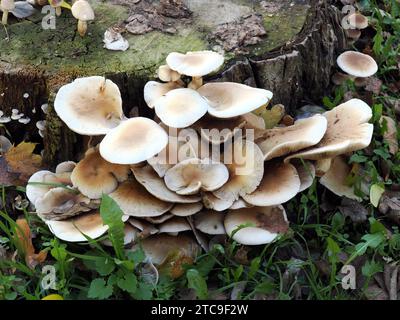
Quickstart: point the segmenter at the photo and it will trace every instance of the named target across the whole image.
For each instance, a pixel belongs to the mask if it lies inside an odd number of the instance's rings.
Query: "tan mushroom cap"
[[[205,98],[209,105],[208,113],[217,118],[230,118],[242,115],[253,111],[260,107],[269,103],[273,95],[270,91],[264,89],[254,88],[243,84],[228,82],[222,82],[218,83],[207,83],[198,89],[199,94]]]
[[[247,194],[242,196],[245,201],[251,205],[263,207],[266,206],[275,206],[286,202],[296,196],[300,189],[300,180],[296,168],[290,164],[265,162],[263,179],[258,187],[253,193]]]
[[[373,131],[373,125],[367,122],[372,118],[372,110],[364,101],[357,99],[352,99],[323,114],[328,122],[328,128],[322,140],[316,145],[287,157],[285,161],[295,158],[301,158],[311,160],[317,160],[327,158],[332,158],[338,155],[362,149],[368,146],[371,142]]]
[[[176,204],[170,211],[173,215],[183,217],[190,216],[195,214],[201,211],[203,207],[203,204],[200,202],[196,202],[198,203],[180,204]]]
[[[174,216],[174,215],[168,212],[160,216],[152,217],[144,217],[145,220],[153,224],[159,225],[160,224],[164,223],[164,222],[169,220],[173,218]]]
[[[225,214],[209,210],[195,215],[194,220],[194,224],[197,229],[204,233],[212,235],[222,235],[226,234],[224,223]]]
[[[185,54],[174,52],[171,53],[167,56],[166,61],[168,65],[171,69],[176,71],[184,75],[194,77],[201,77],[218,70],[222,66],[224,62],[224,57],[216,52],[210,51],[197,51],[195,52],[188,52]]]
[[[359,13],[354,13],[350,15],[349,15],[347,19],[349,23],[350,26],[355,29],[363,29],[367,28],[369,24],[368,22],[368,18],[365,16]]]
[[[157,228],[152,224],[146,221],[141,220],[131,217],[130,217],[128,221],[129,224],[136,228],[140,230],[140,235],[142,238],[158,233],[158,228]]]
[[[55,173],[57,174],[68,173],[72,173],[72,172],[76,166],[76,162],[72,161],[67,161],[59,163],[56,167]]]
[[[208,109],[208,104],[197,91],[187,88],[178,88],[180,89],[171,90],[155,101],[154,107],[157,115],[163,123],[172,128],[184,128],[190,126],[206,114]]]
[[[111,192],[110,197],[114,199],[126,216],[127,215],[137,217],[150,217],[159,216],[168,211],[172,208],[173,204],[162,201],[158,199],[146,191],[146,189],[134,179],[123,182],[112,194]]]
[[[300,181],[300,188],[299,192],[301,192],[307,189],[313,184],[316,174],[316,170],[315,166],[312,162],[308,161],[304,161],[304,163],[300,161],[293,161],[292,165],[295,167],[299,177]]]
[[[346,51],[339,56],[337,60],[338,66],[345,72],[353,76],[358,77],[369,77],[375,74],[378,70],[377,64],[374,59],[370,56],[359,52],[353,51]]]
[[[211,192],[204,192],[202,195],[202,200],[205,208],[214,210],[219,212],[224,211],[231,207],[235,200],[233,198],[227,199],[223,199],[219,198],[216,196]]]
[[[224,164],[212,161],[208,159],[203,159],[205,160],[195,158],[182,161],[167,171],[165,175],[164,180],[168,188],[178,194],[187,195],[198,193],[201,189],[205,191],[213,191],[224,185],[228,180],[229,176],[229,172],[227,168]]]
[[[233,235],[233,239],[239,243],[245,245],[260,245],[270,243],[276,239],[278,235],[287,232],[289,223],[288,223],[285,211],[283,207],[280,205],[275,207],[258,207],[247,209],[232,210],[225,216],[224,224],[227,234],[231,236]],[[246,225],[247,224],[251,224],[251,226],[244,227],[238,230],[239,227]]]
[[[71,177],[74,187],[77,187],[81,193],[92,199],[100,199],[103,194],[108,194],[112,192],[117,188],[119,183],[127,180],[129,172],[129,166],[125,165],[111,164],[113,163],[108,162],[102,158],[97,148],[91,148],[86,152],[85,156],[76,166],[73,170]]]
[[[106,134],[113,128],[119,125],[121,121],[124,117],[122,109],[122,101],[120,92],[118,86],[110,80],[106,80],[104,77],[94,76],[93,77],[79,78],[71,83],[61,87],[56,96],[54,104],[54,108],[58,115],[72,131],[84,135],[101,135]]]
[[[179,72],[173,70],[167,65],[161,65],[158,69],[157,73],[160,80],[166,82],[173,82],[178,81],[181,77],[181,75],[179,73]]]
[[[248,140],[235,140],[234,142],[228,145],[224,153],[224,163],[228,168],[230,175],[229,181],[219,189],[212,193],[218,198],[230,202],[230,206],[241,196],[254,192],[260,184],[264,174],[264,161],[262,152],[256,144]]]
[[[185,218],[181,217],[174,217],[172,218],[167,220],[159,225],[159,233],[168,233],[175,234],[181,232],[188,231],[192,230],[189,224]]]
[[[160,234],[145,239],[141,241],[140,245],[143,249],[148,260],[152,263],[158,265],[162,264],[169,256],[179,254],[194,260],[201,250],[199,246],[193,238],[187,235],[181,234],[177,236],[172,236],[165,234]],[[133,248],[134,251],[137,248]]]
[[[174,82],[162,83],[154,81],[150,81],[148,82],[147,82],[144,88],[144,99],[146,103],[149,107],[153,109],[156,101],[161,97],[170,91],[181,87],[178,83]]]
[[[248,203],[241,198],[240,198],[234,202],[229,208],[229,209],[234,210],[246,208],[249,208],[254,207],[254,206]]]
[[[142,117],[136,117],[125,121],[116,128],[110,131],[105,137],[100,144],[100,153],[103,158],[109,162],[119,164],[136,164],[151,158],[165,148],[168,142],[168,134],[157,123],[150,119]]]
[[[66,220],[60,221],[56,221],[52,220],[46,222],[51,232],[58,238],[65,241],[70,242],[80,242],[87,241],[83,234],[93,239],[97,239],[108,231],[108,226],[103,224],[103,220],[98,212],[93,212],[82,215]]]
[[[328,172],[320,178],[319,182],[329,190],[339,196],[344,196],[348,198],[359,201],[363,200],[359,197],[354,194],[354,188],[346,183],[349,175],[351,171],[351,167],[347,163],[343,156],[338,156],[333,159],[331,166]]]
[[[317,144],[323,137],[327,129],[327,119],[323,116],[318,114],[308,118],[297,120],[294,125],[286,127],[279,127],[265,130],[262,136],[256,140],[257,143],[264,155],[264,159],[268,160],[288,154]]]
[[[131,168],[136,180],[151,194],[155,197],[163,201],[174,203],[195,203],[201,200],[200,196],[190,195],[192,196],[187,196],[179,195],[172,191],[167,188],[163,179],[159,177],[153,169],[149,166],[145,166],[140,168]]]
[[[78,0],[76,1],[75,1],[71,8],[72,15],[77,19],[83,21],[89,21],[94,20],[95,17],[94,12],[92,8],[88,2],[84,0]]]

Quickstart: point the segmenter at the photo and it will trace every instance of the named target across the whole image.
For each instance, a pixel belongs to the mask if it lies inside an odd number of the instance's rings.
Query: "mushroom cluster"
[[[267,107],[273,95],[270,91],[232,82],[204,82],[203,77],[221,68],[225,59],[213,51],[169,53],[166,64],[158,69],[159,82],[150,80],[144,88],[144,97],[148,107],[155,110],[155,120],[141,117],[128,118],[123,114],[120,90],[113,82],[102,77],[80,78],[62,87],[57,94],[54,106],[57,113],[70,129],[80,134],[104,136],[98,146],[90,148],[79,163],[67,169],[57,168],[56,173],[36,173],[30,181],[59,182],[61,172],[66,178],[67,189],[51,188],[47,186],[28,186],[28,197],[56,236],[69,241],[82,241],[81,231],[94,238],[103,234],[106,230],[94,208],[103,194],[108,194],[122,209],[126,222],[126,244],[142,239],[143,247],[155,242],[162,242],[164,247],[177,246],[182,243],[193,249],[197,244],[188,240],[187,233],[193,233],[201,246],[207,251],[206,236],[227,235],[243,245],[258,245],[270,243],[288,230],[289,224],[283,204],[311,186],[317,173],[322,176],[321,182],[335,193],[338,185],[342,186],[341,175],[332,174],[332,170],[340,170],[343,155],[367,147],[371,141],[373,127],[368,122],[372,115],[370,107],[360,100],[353,99],[325,113],[298,120],[292,124],[266,129],[265,120],[253,112]],[[49,198],[49,192],[58,193],[64,202],[48,201],[44,211],[42,202]],[[343,190],[342,194],[348,194],[350,190]]]

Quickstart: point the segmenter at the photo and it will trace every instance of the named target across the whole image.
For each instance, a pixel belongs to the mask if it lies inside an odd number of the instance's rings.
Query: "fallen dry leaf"
[[[397,136],[397,126],[395,120],[387,116],[382,116],[380,120],[380,124],[381,126],[385,126],[386,129],[383,135],[383,140],[388,144],[389,148],[389,152],[393,155],[395,155],[399,150],[399,146]]]

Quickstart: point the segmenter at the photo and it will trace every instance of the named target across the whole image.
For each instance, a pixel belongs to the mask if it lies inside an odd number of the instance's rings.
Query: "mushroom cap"
[[[337,63],[340,68],[345,72],[353,76],[358,77],[369,77],[375,74],[378,70],[377,64],[374,59],[370,56],[359,52],[353,51],[346,51],[340,55],[337,59]]]
[[[315,166],[312,162],[308,161],[304,161],[304,163],[300,161],[293,161],[292,165],[295,167],[299,177],[300,181],[300,188],[299,192],[301,192],[307,189],[313,184],[316,174],[316,170]]]
[[[11,11],[11,10],[15,9],[15,1],[13,0],[1,0],[0,4],[0,8],[3,10]]]
[[[226,234],[224,223],[225,214],[224,214],[210,210],[206,210],[194,216],[194,224],[197,229],[204,233],[212,235],[222,235]]]
[[[154,196],[147,192],[145,188],[135,180],[133,179],[124,182],[113,192],[109,196],[114,199],[126,216],[127,215],[137,217],[150,217],[159,216],[168,211],[172,208],[173,204],[162,201],[154,197]]]
[[[171,69],[176,71],[184,75],[194,77],[201,77],[218,70],[222,66],[224,62],[224,57],[216,52],[210,51],[198,51],[196,52],[188,52],[185,54],[174,52],[171,53],[167,56],[166,61],[168,65]]]
[[[189,257],[193,259],[199,254],[201,250],[199,246],[193,238],[183,234],[179,234],[178,236],[172,236],[165,234],[160,234],[145,239],[141,241],[140,245],[144,251],[147,259],[154,264],[159,265],[163,263],[169,256],[179,253],[184,256]]]
[[[234,142],[228,145],[224,152],[224,161],[223,161],[228,168],[230,175],[229,181],[220,188],[212,193],[218,198],[230,202],[229,206],[241,196],[254,192],[259,185],[264,175],[264,161],[262,152],[256,144],[248,140],[235,140]]]
[[[72,131],[84,135],[101,135],[106,134],[113,128],[119,125],[121,121],[124,117],[122,107],[122,101],[120,92],[118,86],[110,80],[104,78],[99,76],[92,76],[94,77],[79,78],[68,84],[61,87],[56,96],[54,103],[54,108],[58,115]]]
[[[317,144],[323,137],[327,129],[327,119],[323,116],[318,114],[308,118],[297,120],[294,125],[286,127],[279,127],[265,130],[262,137],[258,138],[256,142],[264,154],[264,160],[268,160],[288,154]]]
[[[224,211],[231,207],[235,200],[231,197],[230,199],[221,199],[216,196],[211,192],[204,192],[202,195],[202,200],[204,205],[207,209],[211,209],[219,212]]]
[[[72,173],[72,172],[76,166],[76,162],[72,161],[67,161],[59,163],[56,167],[55,173],[57,174],[66,173]]]
[[[131,168],[136,180],[151,194],[157,198],[163,201],[175,203],[195,203],[200,201],[202,199],[198,196],[189,196],[179,195],[172,191],[167,188],[163,179],[159,177],[149,165],[139,168]]]
[[[152,217],[144,217],[144,219],[152,224],[156,224],[158,225],[163,223],[168,220],[173,218],[174,216],[174,215],[170,213],[166,213],[160,216]]]
[[[180,89],[175,89],[168,92],[156,100],[154,104],[155,111],[157,115],[163,123],[170,127],[177,128],[184,128],[190,126],[207,113],[208,107],[207,103],[197,91],[187,88],[178,88]]]
[[[226,216],[224,222],[225,229],[228,235],[232,236],[234,232],[233,239],[239,243],[245,245],[258,245],[270,243],[275,240],[278,235],[287,231],[289,225],[284,208],[281,205],[273,207],[258,207],[247,209],[231,210]],[[238,227],[249,223],[253,226],[244,227],[238,230]],[[237,229],[238,231],[234,233]]]
[[[159,225],[159,233],[177,233],[191,230],[191,228],[189,224],[185,218],[181,217],[174,217],[172,218],[167,220]]]
[[[158,69],[157,73],[160,80],[166,82],[173,82],[178,81],[181,77],[181,76],[178,72],[173,70],[167,65],[161,65]]]
[[[354,187],[347,185],[347,178],[351,171],[351,167],[347,163],[343,156],[339,156],[332,159],[332,163],[330,168],[327,173],[320,178],[319,182],[329,190],[337,195],[341,197],[345,196],[345,197],[359,201],[363,200],[354,194]]]
[[[125,223],[124,228],[124,245],[128,245],[134,243],[138,237],[139,231],[133,226],[131,224]],[[111,247],[113,246],[112,242],[108,239],[107,239],[103,241],[102,240],[102,244]]]
[[[142,117],[136,117],[125,121],[108,133],[100,144],[100,153],[103,158],[109,162],[117,164],[136,164],[151,158],[165,148],[168,142],[168,135],[157,123],[150,119]]]
[[[242,196],[245,201],[251,205],[263,207],[266,206],[275,206],[286,202],[296,196],[300,189],[300,180],[296,168],[290,164],[265,162],[263,179],[258,187],[253,193],[247,194]]]
[[[77,187],[80,192],[91,199],[100,199],[103,194],[108,194],[112,192],[117,188],[119,183],[127,180],[129,172],[129,166],[125,165],[111,164],[113,163],[108,162],[102,158],[97,148],[87,150],[85,157],[77,164],[72,173],[71,177],[74,187]]]
[[[141,220],[131,217],[130,217],[128,221],[129,225],[130,224],[141,231],[141,237],[145,237],[158,233],[158,228],[157,228],[152,224],[146,221]]]
[[[264,89],[254,88],[243,84],[228,82],[216,82],[212,83],[207,83],[198,89],[199,94],[205,98],[209,105],[208,113],[217,118],[230,118],[242,115],[253,111],[262,106],[267,104],[271,100],[273,95],[270,91]]]
[[[245,201],[241,198],[240,198],[234,202],[229,209],[234,210],[246,208],[250,208],[254,206],[250,204]]]
[[[352,99],[323,114],[326,118],[328,122],[327,130],[324,136],[318,144],[314,146],[289,156],[285,160],[285,162],[293,158],[301,158],[311,160],[317,160],[327,158],[332,158],[338,155],[362,149],[368,146],[371,142],[373,131],[373,125],[368,122],[372,116],[371,108],[364,102],[358,99]]]
[[[227,168],[224,164],[206,159],[193,158],[182,161],[167,171],[164,178],[167,187],[171,190],[179,194],[187,195],[188,194],[195,194],[201,189],[207,191],[213,191],[219,188],[227,182],[229,178],[229,172]]]
[[[72,5],[71,9],[72,15],[78,20],[85,21],[89,21],[94,20],[95,16],[94,12],[90,4],[85,0],[78,0]]]
[[[170,91],[181,87],[178,83],[174,82],[162,83],[154,81],[150,81],[148,82],[147,82],[144,88],[144,99],[146,103],[149,107],[153,109],[156,101],[161,97]]]
[[[203,204],[200,202],[196,202],[198,203],[182,204],[175,204],[175,205],[170,211],[173,215],[183,217],[190,216],[195,214],[201,211],[203,207]]]
[[[82,215],[66,220],[59,221],[51,220],[46,222],[51,232],[58,238],[65,241],[70,242],[78,242],[87,241],[83,234],[93,239],[97,239],[108,231],[108,226],[103,224],[103,220],[98,212],[93,212]]]
[[[354,14],[350,14],[347,19],[351,27],[357,29],[364,29],[368,27],[368,18],[365,16],[359,13],[352,13]]]

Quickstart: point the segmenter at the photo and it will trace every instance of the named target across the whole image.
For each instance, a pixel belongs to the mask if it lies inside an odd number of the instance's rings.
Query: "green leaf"
[[[117,282],[118,287],[127,292],[132,294],[136,292],[137,288],[137,279],[134,273],[127,273],[122,277],[124,278],[119,278]]]
[[[274,285],[270,280],[266,280],[266,278],[264,281],[256,285],[258,286],[255,287],[255,291],[256,293],[267,294],[271,294],[274,290]]]
[[[380,222],[375,219],[376,218],[371,217],[370,219],[369,217],[370,227],[370,233],[374,234],[377,233],[381,233],[386,234],[387,232],[387,231],[384,225]]]
[[[106,285],[105,279],[101,278],[97,278],[92,281],[88,292],[88,297],[94,299],[105,299],[109,298],[112,294],[113,293],[113,289],[112,285],[108,284]]]
[[[94,267],[97,272],[102,276],[106,276],[110,274],[114,271],[115,267],[115,265],[113,261],[111,259],[103,257],[97,257],[95,261],[94,259]]]
[[[372,261],[367,261],[362,268],[362,274],[365,276],[370,278],[371,277],[377,273],[382,272],[383,272],[383,268],[382,264],[371,260]]]
[[[357,154],[353,154],[350,158],[349,164],[353,163],[364,163],[368,161],[368,157],[361,155]]]
[[[124,223],[122,220],[123,213],[116,202],[112,198],[107,195],[103,195],[101,202],[100,210],[100,214],[105,225],[109,226],[108,234],[111,242],[115,251],[116,255],[120,260],[124,260],[125,256],[124,251]]]
[[[131,294],[134,299],[141,300],[149,300],[153,298],[153,289],[152,285],[148,284],[149,283],[140,282],[137,289],[134,293]]]
[[[384,242],[385,238],[384,234],[382,233],[377,233],[373,234],[367,234],[362,237],[363,242],[358,243],[355,248],[355,252],[354,251],[353,255],[355,254],[358,256],[365,254],[366,250],[369,248],[373,248],[373,249],[377,248],[380,244]]]
[[[257,257],[253,259],[250,264],[250,268],[249,270],[248,277],[249,279],[253,278],[257,271],[259,270],[261,262],[261,257]]]
[[[329,261],[333,264],[336,264],[338,260],[337,256],[341,251],[341,250],[339,246],[331,237],[327,237],[327,243],[328,257]]]
[[[127,254],[127,256],[128,260],[132,262],[136,265],[144,261],[146,257],[145,254],[145,253],[141,247],[139,248],[138,248],[134,251],[129,251]]]
[[[370,189],[370,201],[373,206],[377,208],[379,204],[380,200],[382,196],[386,189],[379,184],[373,184]]]
[[[216,259],[212,256],[210,255],[203,258],[199,261],[197,263],[196,268],[203,277],[206,277],[211,272],[214,267],[216,263]]]
[[[205,280],[196,269],[189,269],[186,274],[186,276],[188,280],[188,287],[194,289],[199,299],[203,300],[208,298],[208,291],[207,284]]]

